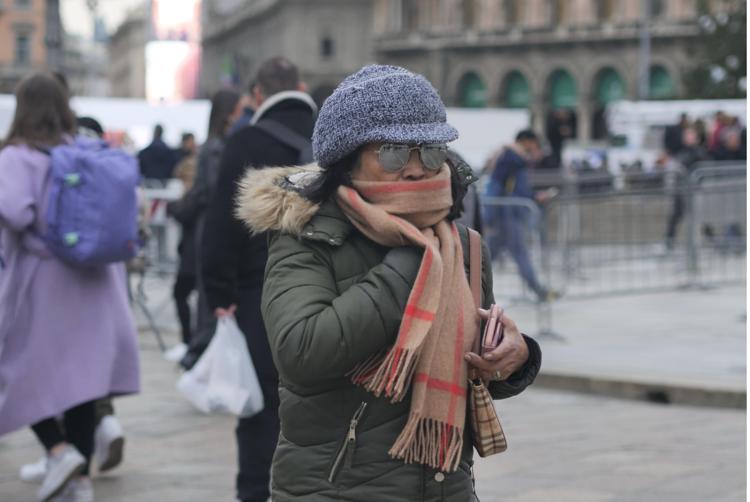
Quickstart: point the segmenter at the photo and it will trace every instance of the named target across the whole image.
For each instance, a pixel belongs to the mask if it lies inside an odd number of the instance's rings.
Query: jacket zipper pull
[[[362,416],[367,405],[364,401],[357,410],[352,418],[347,435],[345,450],[345,456],[344,463],[347,468],[351,467],[353,462],[354,452],[356,445],[356,428]]]
[[[353,455],[356,444],[356,428],[360,420],[367,405],[367,402],[362,402],[351,419],[348,431],[344,442],[338,451],[335,458],[328,477],[328,481],[332,484],[342,464],[350,467],[353,460]]]

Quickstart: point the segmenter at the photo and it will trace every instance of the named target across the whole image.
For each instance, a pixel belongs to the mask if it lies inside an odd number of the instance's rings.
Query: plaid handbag
[[[485,457],[505,451],[507,447],[505,435],[493,404],[492,398],[484,382],[476,370],[470,370],[469,381],[470,386],[469,399],[470,422],[472,430],[473,444],[480,456]],[[482,271],[481,238],[476,231],[469,229],[470,273],[470,283],[476,307],[481,307],[481,275]],[[482,336],[481,331],[474,342],[474,352],[480,355],[480,340]]]

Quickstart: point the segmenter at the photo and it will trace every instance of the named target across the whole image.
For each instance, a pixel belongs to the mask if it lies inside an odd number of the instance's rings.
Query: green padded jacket
[[[358,362],[394,343],[405,305],[421,260],[421,251],[415,247],[386,248],[365,237],[351,224],[333,199],[316,206],[297,192],[316,174],[314,165],[303,168],[276,168],[250,171],[243,180],[236,213],[255,232],[269,232],[269,252],[262,298],[262,312],[279,378],[281,432],[272,465],[272,499],[276,502],[299,500],[314,502],[338,500],[364,502],[474,501],[471,433],[467,423],[459,470],[447,474],[422,465],[392,459],[387,453],[408,419],[410,395],[397,404],[375,396],[351,384],[346,375]],[[489,384],[494,399],[513,397],[534,381],[542,360],[537,343],[526,337],[530,355],[527,364],[506,381]],[[491,264],[488,249],[483,244],[483,307],[493,304]],[[467,229],[460,226],[467,272],[469,267]]]

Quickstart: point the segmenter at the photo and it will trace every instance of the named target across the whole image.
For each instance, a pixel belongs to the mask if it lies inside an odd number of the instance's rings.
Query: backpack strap
[[[254,126],[264,131],[275,139],[299,152],[300,159],[312,159],[312,149],[311,140],[291,129],[278,121],[271,119],[263,119],[254,124]]]

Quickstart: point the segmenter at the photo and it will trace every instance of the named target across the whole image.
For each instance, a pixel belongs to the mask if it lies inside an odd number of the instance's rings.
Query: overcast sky
[[[85,0],[61,0],[61,13],[63,24],[68,33],[80,35],[87,38],[91,37],[93,30],[93,22]],[[145,0],[98,0],[98,11],[100,15],[104,20],[108,32],[111,34],[123,20],[128,11],[132,8],[144,4]]]

